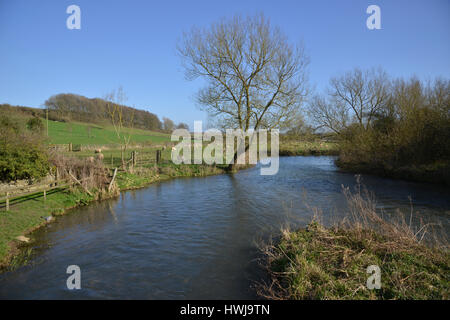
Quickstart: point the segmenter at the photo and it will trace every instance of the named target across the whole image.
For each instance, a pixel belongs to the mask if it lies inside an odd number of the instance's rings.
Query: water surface
[[[333,157],[287,157],[280,159],[280,172],[273,176],[260,176],[258,166],[232,175],[221,175],[202,178],[184,178],[154,184],[139,190],[124,192],[119,198],[95,203],[74,210],[31,235],[34,250],[30,264],[0,275],[0,298],[41,299],[55,298],[62,299],[98,298],[147,299],[256,299],[254,286],[265,277],[258,265],[257,242],[277,234],[282,224],[301,225],[310,221],[312,211],[308,206],[321,208],[325,221],[345,211],[346,203],[341,191],[342,185],[352,187],[355,183],[354,174],[340,173],[333,163]],[[363,175],[363,183],[376,195],[379,205],[390,211],[400,207],[407,213],[410,209],[410,198],[418,215],[439,220],[448,231],[450,224],[450,190],[440,186],[408,182]],[[81,269],[81,290],[68,290],[66,286],[66,270],[68,265],[78,265]]]

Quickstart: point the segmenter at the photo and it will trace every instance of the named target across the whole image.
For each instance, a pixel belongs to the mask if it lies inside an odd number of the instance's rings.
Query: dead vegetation
[[[94,190],[100,192],[105,192],[111,179],[109,176],[109,170],[104,165],[101,159],[91,157],[82,159],[74,157],[68,157],[58,154],[53,154],[50,159],[50,161],[53,167],[53,171],[57,174],[58,179],[67,179],[73,181],[74,177],[80,184],[83,189],[88,190]],[[117,188],[113,188],[113,192],[117,192]]]
[[[344,187],[343,192],[348,202],[348,213],[345,218],[329,227],[323,227],[320,216],[320,210],[315,209],[315,217],[306,228],[295,231],[284,229],[279,240],[263,247],[264,258],[262,265],[267,269],[271,280],[260,285],[258,294],[269,299],[448,299],[449,293],[450,257],[445,233],[439,234],[439,225],[425,222],[419,219],[414,219],[412,210],[407,220],[405,213],[398,211],[391,216],[377,208],[375,198],[359,184],[354,192]],[[381,268],[381,289],[369,290],[365,284],[370,275],[366,272],[367,266],[376,265]]]

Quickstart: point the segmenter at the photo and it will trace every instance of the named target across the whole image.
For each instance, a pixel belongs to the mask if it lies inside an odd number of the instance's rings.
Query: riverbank
[[[443,162],[437,162],[433,164],[423,165],[411,165],[399,167],[395,167],[384,164],[380,164],[376,165],[368,163],[354,162],[349,162],[344,159],[338,158],[335,162],[338,168],[344,172],[372,174],[383,177],[406,180],[410,181],[432,183],[450,186],[450,164]]]
[[[338,146],[335,142],[317,141],[304,141],[292,139],[280,139],[279,150],[279,156],[307,156],[311,155],[318,156],[323,156],[327,155],[332,156],[338,155],[339,151]]]
[[[283,230],[281,237],[275,244],[264,247],[265,259],[264,263],[272,282],[261,287],[260,293],[263,297],[271,299],[331,299],[336,300],[347,299],[351,300],[370,299],[449,299],[450,267],[450,256],[447,244],[430,240],[425,242],[430,225],[424,225],[414,228],[401,217],[388,221],[376,210],[375,202],[359,194],[352,194],[345,190],[350,210],[346,219],[330,227],[325,227],[317,217],[305,228],[297,230]],[[368,266],[377,266],[380,271],[380,288],[370,289],[367,284],[370,275],[367,271]]]
[[[47,222],[44,217],[54,217],[65,214],[69,210],[76,207],[86,205],[97,200],[107,199],[118,195],[117,191],[109,194],[102,192],[91,190],[92,196],[77,188],[71,189],[57,189],[48,193],[45,203],[42,197],[31,196],[27,200],[12,206],[8,212],[4,211],[0,211],[0,270],[4,270],[16,264],[15,258],[20,254],[20,248],[27,238],[20,238],[23,240],[17,240],[20,236],[24,237],[41,227],[52,222],[54,218]],[[141,188],[153,183],[180,177],[199,177],[226,173],[226,166],[190,165],[163,164],[157,167],[153,166],[146,168],[138,168],[131,172],[118,172],[116,182],[119,192],[134,189]]]

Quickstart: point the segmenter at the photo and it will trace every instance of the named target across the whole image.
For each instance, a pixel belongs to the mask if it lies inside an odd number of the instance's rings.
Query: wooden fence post
[[[111,181],[110,182],[109,186],[108,187],[108,192],[112,191],[111,190],[111,188],[115,179],[117,172],[117,168],[115,168],[113,176]]]
[[[137,163],[137,159],[136,156],[137,152],[136,151],[132,151],[131,154],[131,162],[133,167],[135,167]]]
[[[6,211],[9,211],[9,192],[6,192]]]
[[[44,201],[46,201],[46,189],[43,190]]]
[[[69,150],[67,151],[71,152],[72,150],[72,143],[69,143],[68,148]]]

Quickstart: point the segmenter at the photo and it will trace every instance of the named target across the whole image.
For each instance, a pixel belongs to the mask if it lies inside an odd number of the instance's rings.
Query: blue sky
[[[283,30],[292,42],[303,41],[311,61],[309,68],[310,84],[320,91],[327,85],[330,77],[356,67],[366,68],[381,66],[392,76],[416,76],[429,80],[437,76],[450,77],[450,0],[414,1],[389,0],[293,1],[275,0],[271,1],[241,0],[224,1],[202,0],[180,1],[96,0],[46,1],[0,0],[0,103],[6,103],[38,107],[51,95],[61,93],[75,93],[90,97],[100,97],[122,84],[128,96],[127,104],[156,113],[159,117],[166,116],[177,122],[183,121],[192,126],[193,120],[205,120],[205,115],[195,104],[193,97],[202,84],[200,80],[189,82],[185,80],[179,58],[176,54],[176,45],[183,32],[194,25],[206,26],[223,17],[262,13]],[[381,8],[381,30],[368,30],[366,26],[366,8],[373,3]],[[76,3],[81,9],[81,30],[66,29],[66,7]]]

